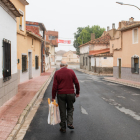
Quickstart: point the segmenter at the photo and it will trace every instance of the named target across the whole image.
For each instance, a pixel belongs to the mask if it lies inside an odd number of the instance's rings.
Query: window
[[[37,56],[35,56],[35,69],[39,69],[39,57]]]
[[[22,72],[26,72],[27,70],[27,55],[22,55]]]
[[[104,59],[107,59],[107,57],[104,57]]]
[[[49,40],[55,40],[55,36],[49,36]]]
[[[20,20],[19,29],[24,31],[24,13],[23,11],[19,10],[19,11],[23,16],[20,16]]]
[[[10,76],[11,78],[11,41],[7,40],[8,39],[3,39],[3,78],[4,80],[8,80],[9,78]]]
[[[133,29],[133,44],[138,43],[138,29]]]
[[[139,58],[136,58],[132,57],[131,60],[131,66],[132,64],[131,68],[131,72],[134,73],[139,74]]]

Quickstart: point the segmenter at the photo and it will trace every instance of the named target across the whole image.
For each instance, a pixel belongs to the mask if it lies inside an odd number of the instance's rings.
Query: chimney
[[[95,33],[91,33],[91,40],[94,40],[95,38]]]
[[[110,29],[108,25],[107,27],[107,31],[111,30]]]
[[[112,29],[115,29],[115,23],[112,24]]]
[[[128,21],[133,22],[134,20],[134,18],[132,17],[128,19],[130,20]]]

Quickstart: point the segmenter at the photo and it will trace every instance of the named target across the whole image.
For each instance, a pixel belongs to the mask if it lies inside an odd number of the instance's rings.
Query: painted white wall
[[[102,65],[102,67],[113,67],[113,57],[107,57],[107,59],[104,59],[104,57],[101,57]]]
[[[35,67],[32,67],[32,77],[34,78],[40,76],[40,66],[39,69],[35,69]]]
[[[113,57],[107,57],[107,59],[104,59],[104,57],[96,57],[92,58],[91,59],[91,66],[95,66],[95,60],[96,58],[96,66],[99,67],[113,67]]]
[[[62,55],[56,55],[55,59],[56,57],[56,62],[57,60],[61,61],[62,59]]]
[[[81,54],[85,53],[89,53],[89,45],[85,45],[85,46],[80,47],[80,52]]]
[[[91,60],[91,66],[95,66],[95,58],[92,57]]]
[[[4,77],[2,75],[2,63],[3,57],[2,42],[3,38],[7,39],[11,41],[11,74],[13,74],[17,73],[17,28],[16,21],[3,9],[0,5],[0,20],[1,18],[0,23],[0,78]]]
[[[20,71],[20,83],[21,83],[25,82],[29,80],[29,72],[28,71],[24,72],[23,73],[21,69]]]
[[[50,61],[51,61],[51,57],[49,56],[47,58],[45,55],[45,63],[46,63],[45,67],[45,71],[49,70],[50,68],[49,57],[50,57]]]

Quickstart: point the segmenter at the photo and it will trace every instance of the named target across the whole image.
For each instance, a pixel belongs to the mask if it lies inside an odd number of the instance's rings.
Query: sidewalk
[[[18,93],[12,98],[8,101],[2,106],[0,108],[0,140],[5,140],[10,134],[13,130],[15,126],[19,123],[21,114],[23,113],[29,104],[32,100],[32,99],[36,97],[37,98],[36,94],[39,94],[40,89],[44,86],[46,81],[50,78],[55,70],[54,68],[53,68],[48,71],[49,72],[44,73],[40,76],[36,78],[30,80],[24,83],[20,84],[19,83],[18,89]]]
[[[76,68],[76,70],[87,74],[98,76],[113,76],[113,74],[101,74],[95,73],[91,71],[83,70],[85,69],[80,69]]]
[[[140,89],[140,82],[137,82],[123,79],[119,79],[112,77],[104,77],[104,80],[107,81],[116,83],[129,86],[133,87],[138,88]]]

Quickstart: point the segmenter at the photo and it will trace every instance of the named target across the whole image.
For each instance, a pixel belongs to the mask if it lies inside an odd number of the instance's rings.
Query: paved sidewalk
[[[140,82],[137,82],[123,79],[119,79],[112,77],[104,77],[105,80],[108,81],[121,84],[124,85],[131,86],[132,87],[139,88],[140,90]]]
[[[16,125],[18,121],[20,116],[23,111],[33,98],[40,89],[42,86],[50,76],[54,70],[54,68],[53,68],[48,71],[49,72],[44,73],[40,76],[30,80],[24,83],[20,84],[19,83],[18,89],[18,93],[12,98],[8,101],[2,106],[0,108],[0,140],[5,140],[9,135]]]
[[[87,74],[98,76],[113,76],[113,74],[102,74],[94,73],[94,72],[82,69],[75,68],[77,69],[76,70],[80,71]]]

